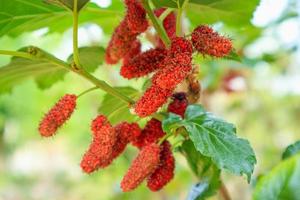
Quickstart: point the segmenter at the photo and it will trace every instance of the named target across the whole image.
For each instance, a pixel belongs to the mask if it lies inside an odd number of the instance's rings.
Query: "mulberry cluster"
[[[132,164],[123,178],[121,183],[121,187],[124,192],[130,191],[134,189],[141,184],[141,182],[147,178],[147,177],[153,173],[158,166],[160,161],[160,151],[161,151],[160,147],[156,144],[150,144],[141,149],[137,157],[133,160]]]
[[[82,170],[87,173],[91,173],[100,168],[103,168],[109,165],[112,161],[112,154],[114,150],[113,148],[117,138],[116,132],[109,122],[108,121],[106,117],[102,115],[100,115],[94,119],[92,123],[91,128],[93,135],[93,140],[88,150],[84,155],[80,165],[81,165]]]
[[[182,92],[173,94],[174,90],[183,80],[187,79],[190,84],[190,88],[195,94],[200,93],[200,87],[193,74],[191,76],[192,66],[192,56],[194,49],[203,54],[218,57],[223,57],[229,54],[232,49],[232,45],[231,40],[220,35],[211,28],[205,25],[198,26],[193,32],[191,37],[176,37],[176,17],[174,12],[169,13],[162,22],[171,43],[170,49],[166,47],[161,40],[150,50],[143,52],[141,50],[141,43],[137,36],[147,30],[149,24],[146,17],[146,12],[139,0],[124,0],[127,10],[124,18],[116,28],[107,47],[105,58],[107,63],[114,64],[123,59],[123,64],[119,73],[125,78],[130,79],[142,77],[154,72],[152,77],[150,86],[135,104],[134,111],[140,117],[147,117],[154,113],[172,97],[172,100],[167,107],[168,112],[174,113],[183,117],[188,105],[188,100],[186,94]],[[137,123],[129,123],[125,121],[113,126],[104,115],[99,115],[91,122],[92,141],[88,149],[83,156],[80,165],[83,171],[89,174],[99,169],[109,166],[118,156],[122,154],[128,145],[131,144],[137,148],[139,152],[122,180],[121,185],[122,190],[126,192],[134,189],[146,179],[149,190],[157,191],[164,187],[174,176],[175,160],[172,152],[172,148],[162,128],[162,124],[159,120],[151,118],[142,130]],[[65,94],[44,117],[39,126],[39,131],[42,136],[48,137],[54,135],[58,128],[62,126],[70,117],[76,106],[77,95]],[[158,18],[167,9],[163,8],[153,11]],[[154,43],[158,42],[154,38]]]
[[[146,13],[144,9],[138,0],[126,0],[125,2],[127,9],[126,16],[115,30],[107,47],[106,52],[105,59],[108,64],[115,64],[122,58],[126,57],[127,53],[131,50],[132,44],[134,44],[138,35],[146,30],[148,26],[148,22],[146,18]]]
[[[232,49],[232,43],[230,39],[225,37],[221,36],[211,28],[210,27],[205,25],[201,25],[196,28],[192,33],[192,43],[196,50],[204,55],[208,55],[216,57],[223,57],[229,55]]]
[[[66,94],[56,103],[44,117],[40,123],[39,126],[39,131],[42,137],[49,137],[54,135],[59,127],[61,127],[71,116],[76,107],[76,104],[77,96],[72,94]]]
[[[160,158],[160,162],[159,165],[153,173],[148,177],[147,181],[147,185],[149,189],[153,191],[157,191],[163,188],[167,183],[171,181],[174,176],[175,162],[175,160],[172,152],[170,143],[168,141],[164,141],[161,146]]]
[[[176,93],[172,95],[173,100],[168,106],[168,111],[181,116],[182,117],[184,117],[184,114],[186,109],[188,105],[188,101],[186,95],[186,93],[182,92],[178,92],[180,93]]]
[[[162,129],[161,122],[153,118],[152,119],[148,121],[146,125],[142,131],[139,137],[136,138],[132,143],[132,144],[140,149],[150,144],[155,143],[162,137],[165,135],[165,134]]]
[[[160,48],[154,48],[156,49],[151,49],[136,56],[127,62],[124,62],[123,66],[121,68],[120,74],[124,77],[129,79],[141,77],[146,75],[158,69],[160,65],[160,62],[162,62],[166,56],[167,52],[167,50]]]
[[[132,123],[122,122],[114,127],[113,128],[104,115],[99,115],[92,123],[91,128],[93,135],[93,139],[88,151],[85,154],[81,162],[81,167],[86,173],[90,173],[100,168],[104,168],[111,164],[113,160],[119,156],[125,149],[128,143],[134,140],[140,135],[141,131],[137,123]]]

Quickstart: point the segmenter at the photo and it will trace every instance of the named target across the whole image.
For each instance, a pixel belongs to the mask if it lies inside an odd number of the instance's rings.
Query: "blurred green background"
[[[91,139],[89,128],[90,122],[96,114],[104,95],[102,91],[96,90],[79,99],[77,109],[70,121],[63,127],[55,137],[48,139],[41,138],[37,130],[38,123],[45,112],[65,93],[73,93],[77,94],[93,86],[75,74],[67,74],[63,80],[46,90],[40,90],[33,80],[28,80],[13,89],[11,94],[0,95],[0,199],[11,200],[61,200],[65,199],[80,200],[85,199],[96,200],[137,200],[141,199],[148,200],[179,200],[186,199],[190,188],[198,181],[188,167],[184,157],[177,152],[176,157],[176,174],[174,180],[162,191],[155,193],[151,192],[143,185],[133,192],[129,193],[122,193],[119,184],[131,161],[137,153],[136,149],[130,148],[108,168],[91,175],[87,175],[81,172],[79,165],[82,155],[86,150]],[[211,111],[231,122],[236,124],[239,135],[249,140],[256,153],[258,162],[254,173],[256,177],[269,170],[280,161],[282,152],[286,146],[300,139],[300,128],[299,124],[300,112],[300,2],[296,0],[262,0],[252,19],[252,25],[242,29],[219,23],[212,24],[215,29],[232,38],[236,49],[241,58],[241,62],[226,60],[214,60],[199,56],[195,58],[195,63],[200,65],[200,79],[202,87],[201,102]],[[0,37],[0,49],[16,50],[24,46],[33,45],[43,48],[60,58],[66,59],[72,51],[72,33],[70,29],[62,32],[49,32],[44,28],[31,32],[24,33],[16,37],[8,36]],[[79,46],[100,45],[106,46],[113,29],[122,18],[116,17],[108,24],[101,26],[93,21],[82,24],[79,30]],[[129,85],[137,89],[141,90],[144,80],[125,80],[118,75],[119,66],[115,67],[104,65],[98,68],[94,75],[105,80],[115,86],[124,86]],[[233,199],[251,199],[252,186],[247,184],[246,179],[224,172],[222,176]],[[95,1],[101,7],[109,8],[111,4],[109,0],[103,1]],[[124,6],[118,1],[113,1],[114,6],[121,14]],[[0,56],[1,67],[9,62],[9,57]],[[151,45],[142,37],[143,49],[147,49]],[[191,21],[186,20],[185,25],[188,29],[196,25]],[[218,195],[210,199],[219,199]]]

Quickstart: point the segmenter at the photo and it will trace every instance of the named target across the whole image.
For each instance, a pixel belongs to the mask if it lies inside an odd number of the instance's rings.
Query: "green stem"
[[[170,40],[165,30],[160,22],[154,14],[149,4],[149,0],[143,0],[141,1],[143,5],[143,6],[145,9],[156,31],[157,32],[167,48],[168,47],[170,46]]]
[[[159,113],[155,113],[151,115],[153,116],[152,117],[160,121],[162,121],[164,119],[164,115],[163,115]]]
[[[79,54],[78,45],[78,1],[76,0],[74,0],[73,11],[73,51],[74,63],[75,63],[77,67],[81,67],[80,64]]]
[[[93,87],[84,91],[78,95],[77,94],[77,98],[78,98],[88,93],[97,89],[100,89],[96,86],[94,87]]]
[[[11,56],[15,56],[29,59],[35,59],[35,57],[33,55],[29,54],[26,52],[9,51],[6,50],[0,50],[0,54],[5,55]]]
[[[108,93],[120,99],[129,104],[129,106],[133,105],[135,102],[130,98],[125,95],[124,95],[114,88],[112,87],[104,81],[98,79],[89,73],[82,69],[78,69],[80,70],[73,70],[77,73],[85,78],[91,82],[99,88]]]
[[[168,138],[174,134],[172,133],[168,133],[170,134],[167,134],[159,140],[158,145],[160,145]]]
[[[162,21],[172,12],[173,12],[174,9],[172,8],[168,8],[159,16],[159,20]]]
[[[176,34],[178,37],[182,36],[182,14],[185,8],[189,1],[190,0],[184,0],[183,4],[181,5],[183,6],[180,6],[180,2],[177,0],[177,5],[178,7],[176,21]]]
[[[124,95],[104,81],[98,79],[81,68],[74,68],[72,67],[67,63],[43,51],[37,48],[34,48],[33,51],[35,51],[35,54],[32,54],[24,52],[8,51],[0,50],[0,54],[13,56],[17,56],[29,59],[36,60],[43,60],[51,63],[64,68],[67,70],[72,71],[87,79],[99,88],[108,93],[124,101],[130,105],[134,105],[134,101],[130,98]]]
[[[180,8],[178,8],[176,20],[176,34],[179,38],[181,36],[182,30],[181,23],[182,9]]]

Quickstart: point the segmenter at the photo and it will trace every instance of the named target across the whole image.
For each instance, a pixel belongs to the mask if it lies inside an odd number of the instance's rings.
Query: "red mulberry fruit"
[[[125,65],[129,63],[133,58],[141,53],[141,44],[139,40],[135,40],[132,45],[128,52],[126,54],[123,59],[123,65]]]
[[[148,121],[146,125],[142,131],[139,137],[135,138],[137,139],[133,141],[132,144],[140,149],[150,144],[155,143],[162,137],[165,135],[165,134],[162,129],[162,125],[160,121],[153,118],[152,119]]]
[[[140,151],[138,155],[133,161],[130,167],[124,177],[121,183],[121,187],[124,192],[126,192],[130,191],[134,189],[142,183],[142,181],[146,179],[149,175],[153,173],[156,168],[158,167],[160,156],[160,147],[156,144],[152,144],[145,147]]]
[[[114,159],[120,155],[125,149],[128,143],[138,138],[141,133],[141,129],[139,128],[138,124],[134,123],[131,124],[126,122],[123,122],[114,127],[117,135],[117,139],[113,149],[112,156],[113,160]]]
[[[168,111],[176,114],[182,116],[180,117],[184,117],[184,114],[186,109],[188,105],[188,101],[186,97],[186,93],[182,92],[177,93],[173,94],[173,100],[168,106]]]
[[[171,45],[171,53],[175,54],[178,53],[187,53],[187,55],[191,56],[193,52],[193,48],[192,43],[188,40],[182,37],[177,37],[173,39]]]
[[[127,22],[129,29],[134,33],[139,33],[137,34],[144,32],[148,27],[148,22],[146,18],[146,11],[138,0],[125,0],[125,3],[127,7],[127,13],[125,18]]]
[[[109,165],[112,161],[112,154],[114,145],[116,141],[117,136],[115,131],[114,129],[110,124],[105,116],[101,115],[94,119],[91,126],[91,127],[93,134],[93,140],[88,150],[84,155],[80,165],[81,165],[81,167],[86,173],[90,173],[100,168],[103,168]]]
[[[141,77],[146,75],[156,70],[160,67],[160,64],[166,56],[167,52],[167,50],[159,48],[155,48],[157,49],[152,49],[142,53],[138,55],[133,58],[128,62],[121,67],[121,69],[120,74],[124,77],[129,79]]]
[[[132,32],[129,28],[125,19],[120,24],[115,30],[113,34],[106,50],[106,53],[105,58],[107,63],[110,64],[114,64],[116,63],[128,53],[131,48],[132,45],[136,39],[137,34]]]
[[[157,86],[163,89],[165,89],[174,90],[178,84],[182,82],[188,75],[191,72],[192,68],[192,62],[191,64],[192,59],[191,56],[187,55],[183,53],[179,53],[181,54],[176,54],[175,57],[171,58],[167,57],[165,60],[167,61],[163,64],[166,65],[160,70],[155,73],[152,79],[152,83]]]
[[[136,102],[135,107],[135,112],[138,116],[143,117],[149,116],[150,115],[158,110],[167,100],[172,94],[173,89],[163,89],[154,85],[152,85],[152,86],[148,88],[140,99]]]
[[[39,125],[39,131],[41,135],[45,137],[49,137],[55,134],[58,128],[60,127],[69,119],[76,107],[76,104],[77,96],[72,94],[66,94],[55,104],[53,108],[51,108],[49,112],[46,114],[42,120]]]
[[[232,49],[232,43],[230,39],[225,37],[221,36],[211,28],[210,27],[205,25],[201,25],[196,28],[192,33],[192,41],[193,45],[197,51],[205,55],[208,55],[218,57],[223,57],[230,54],[230,53]]]
[[[162,149],[160,153],[160,160],[159,167],[148,177],[147,181],[147,185],[149,189],[153,191],[157,191],[163,188],[166,184],[170,182],[174,176],[175,162],[174,156],[173,156],[170,143],[166,140],[162,145]]]

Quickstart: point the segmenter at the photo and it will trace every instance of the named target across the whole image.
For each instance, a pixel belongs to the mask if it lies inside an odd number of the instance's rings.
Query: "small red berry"
[[[160,162],[158,168],[148,177],[147,181],[147,185],[149,189],[153,191],[157,191],[163,188],[166,184],[170,182],[174,176],[175,162],[174,155],[173,157],[171,146],[169,142],[168,141],[164,141],[161,146],[160,158]]]
[[[141,133],[141,130],[137,123],[131,123],[131,124],[127,122],[123,122],[119,124],[114,128],[116,132],[117,136],[116,142],[114,145],[113,151],[112,154],[112,158],[114,159],[120,155],[125,149],[128,143],[138,138]]]
[[[160,67],[160,64],[166,56],[167,54],[167,50],[159,48],[154,48],[156,49],[151,49],[136,56],[122,66],[121,69],[120,74],[124,77],[129,79],[141,77],[146,75],[156,70]]]
[[[210,27],[206,25],[201,25],[196,28],[192,33],[192,41],[193,45],[196,49],[196,50],[204,55],[208,55],[218,57],[223,57],[230,54],[230,53],[232,49],[232,43],[230,39],[225,37],[221,36]]]
[[[155,73],[153,77],[152,78],[152,83],[157,86],[164,89],[174,90],[178,84],[180,84],[188,75],[191,72],[192,68],[192,60],[191,56],[184,53],[177,53],[173,58],[167,57],[165,60],[164,67]]]
[[[135,112],[138,116],[143,117],[149,116],[150,115],[158,110],[167,100],[172,94],[173,89],[174,88],[170,89],[169,88],[163,89],[155,85],[152,85],[152,86],[148,88],[140,99],[136,102],[135,107]]]
[[[192,43],[188,40],[182,37],[177,37],[172,40],[172,41],[170,50],[172,54],[181,53],[185,53],[190,56],[191,56],[193,52],[193,48]]]
[[[83,171],[87,173],[91,173],[100,168],[103,168],[109,165],[112,161],[112,156],[113,148],[115,144],[117,137],[116,133],[114,129],[108,121],[106,117],[102,115],[100,115],[95,119],[93,121],[91,127],[91,129],[93,133],[93,140],[88,150],[84,155],[80,164]]]
[[[52,136],[56,133],[57,129],[63,125],[71,116],[76,107],[76,104],[77,96],[72,94],[66,94],[54,105],[44,117],[40,123],[39,126],[39,131],[41,135],[41,136],[48,137]]]
[[[186,95],[186,93],[182,92],[177,93],[173,94],[173,100],[168,106],[168,111],[176,114],[182,116],[180,117],[184,117],[184,114],[186,109],[188,105],[188,101]]]
[[[124,19],[115,30],[113,34],[106,50],[106,53],[105,58],[107,63],[110,64],[115,64],[128,53],[131,48],[132,45],[136,39],[137,33],[133,33],[129,28],[127,23]]]
[[[146,12],[141,3],[137,0],[125,0],[125,3],[127,7],[127,12],[125,18],[127,22],[129,28],[133,33],[137,33],[139,34],[147,30],[149,24],[148,23],[146,16]]]
[[[139,40],[135,40],[132,44],[131,48],[129,50],[126,54],[123,59],[123,65],[127,65],[133,58],[141,53],[141,44]]]
[[[132,144],[140,149],[150,144],[155,143],[162,137],[166,134],[164,132],[162,129],[162,125],[160,121],[153,118],[152,119],[148,121],[146,125],[142,131],[139,137],[135,138],[137,139],[133,141]]]
[[[141,150],[138,155],[133,161],[130,167],[125,175],[122,180],[121,185],[122,190],[125,192],[131,191],[141,184],[143,180],[145,180],[149,175],[153,173],[156,168],[158,167],[160,156],[160,148],[161,147],[156,144],[153,144],[146,146],[142,149]]]

